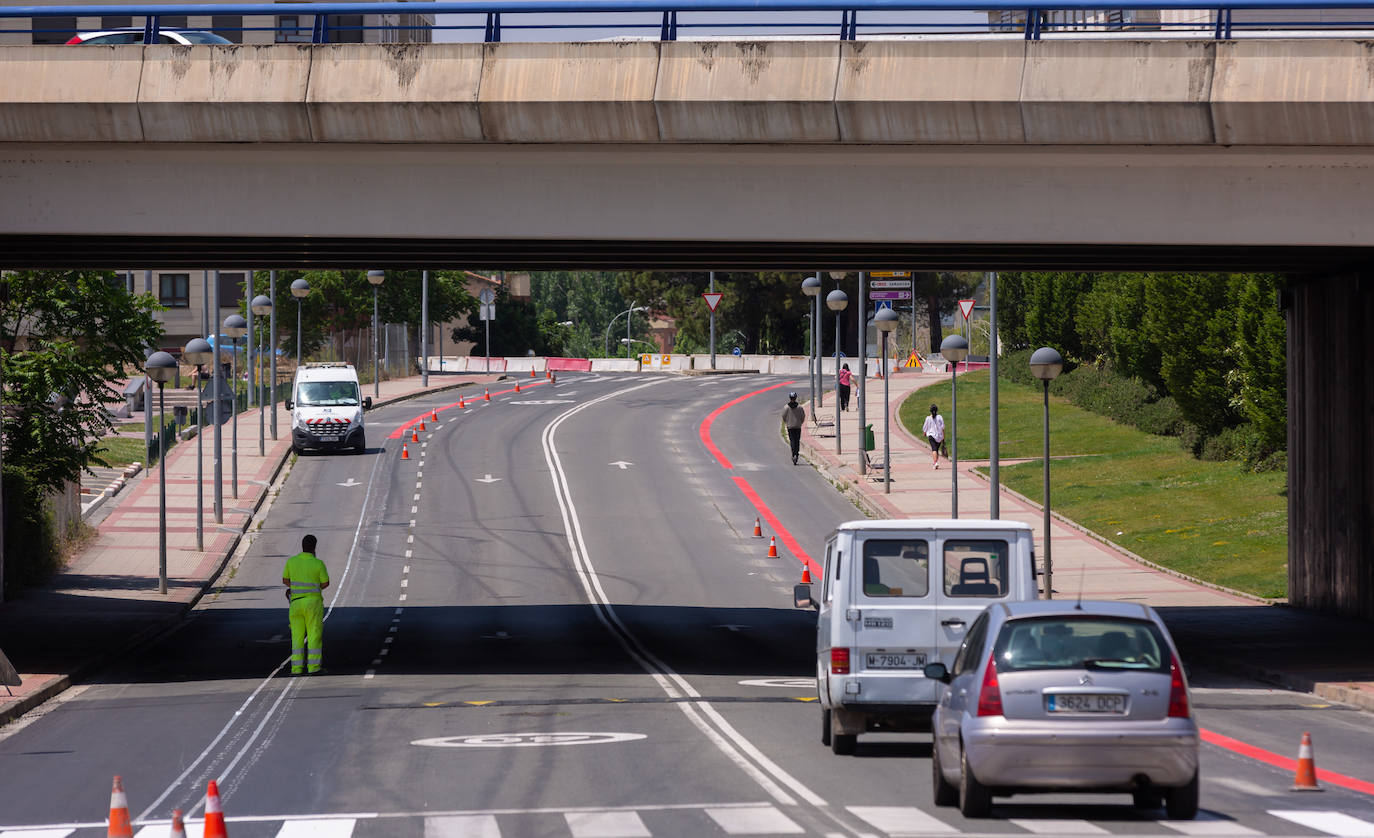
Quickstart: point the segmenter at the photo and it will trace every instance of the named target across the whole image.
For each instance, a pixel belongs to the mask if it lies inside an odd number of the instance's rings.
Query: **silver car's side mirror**
[[[289,411],[294,409],[294,404],[292,400],[288,399],[284,401],[284,408]]]
[[[364,410],[371,410],[373,406],[372,397],[364,397],[363,404]]]
[[[804,584],[799,584],[794,587],[794,601],[795,607],[800,609],[813,608],[818,608],[818,604],[812,599],[810,585]]]
[[[937,662],[938,663],[927,664],[923,669],[923,673],[926,678],[937,680],[946,684],[950,683],[951,677],[945,665]]]

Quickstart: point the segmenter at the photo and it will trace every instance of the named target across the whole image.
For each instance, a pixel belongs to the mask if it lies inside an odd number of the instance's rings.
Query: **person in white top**
[[[932,450],[932,461],[934,469],[938,470],[939,466],[940,449],[945,437],[945,423],[943,418],[939,413],[937,404],[930,404],[930,415],[924,420],[923,433],[927,438]]]

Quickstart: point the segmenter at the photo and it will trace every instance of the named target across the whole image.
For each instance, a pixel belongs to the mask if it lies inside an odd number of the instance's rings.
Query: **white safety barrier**
[[[505,371],[512,372],[543,372],[547,366],[547,362],[544,357],[536,356],[521,356],[503,358]]]
[[[773,358],[771,370],[774,374],[791,375],[806,375],[809,369],[807,357],[802,356],[779,356]]]
[[[637,359],[604,358],[606,359],[591,359],[591,372],[638,372],[640,366]]]
[[[692,368],[692,356],[664,353],[642,353],[639,357],[641,365],[641,371],[678,371]]]

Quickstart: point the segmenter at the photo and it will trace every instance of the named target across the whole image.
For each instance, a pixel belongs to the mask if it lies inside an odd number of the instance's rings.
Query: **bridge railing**
[[[1374,0],[1228,0],[1223,4],[1198,0],[1131,0],[1128,6],[1112,8],[1100,0],[1057,0],[1030,4],[1021,0],[446,0],[391,2],[184,3],[104,5],[0,6],[0,36],[33,33],[36,42],[74,33],[73,22],[82,18],[141,20],[143,43],[156,43],[159,32],[194,16],[238,18],[240,26],[225,25],[222,18],[209,28],[221,33],[272,33],[273,42],[321,44],[365,40],[361,34],[376,30],[380,41],[458,40],[496,42],[515,32],[520,40],[638,39],[671,41],[679,39],[834,38],[908,38],[947,34],[1038,39],[1050,33],[1078,37],[1124,33],[1132,37],[1256,37],[1369,36],[1374,27]],[[252,15],[270,18],[271,25],[243,25]],[[20,29],[15,18],[32,20]]]

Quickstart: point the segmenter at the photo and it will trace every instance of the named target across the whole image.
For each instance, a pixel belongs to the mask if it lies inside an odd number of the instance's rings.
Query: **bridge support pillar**
[[[1288,318],[1288,512],[1289,599],[1292,605],[1317,611],[1374,620],[1374,271],[1297,280],[1284,295]]]

